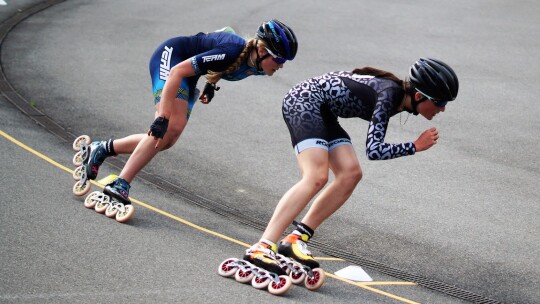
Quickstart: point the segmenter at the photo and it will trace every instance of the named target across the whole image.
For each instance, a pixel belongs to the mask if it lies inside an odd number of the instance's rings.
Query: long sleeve
[[[385,143],[384,140],[386,133],[390,116],[389,114],[393,106],[391,102],[385,101],[384,99],[378,101],[376,104],[369,127],[366,142],[366,153],[369,160],[385,160],[415,154],[416,150],[413,142],[411,142],[396,144]]]

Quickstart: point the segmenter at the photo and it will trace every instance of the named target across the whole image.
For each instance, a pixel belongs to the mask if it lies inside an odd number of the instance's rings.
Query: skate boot
[[[243,260],[232,258],[226,260],[221,263],[218,269],[218,273],[222,276],[226,277],[230,277],[234,276],[236,281],[242,283],[247,283],[251,281],[251,285],[258,289],[267,289],[272,295],[281,295],[287,291],[292,284],[290,279],[280,265],[275,259],[275,253],[271,250],[269,245],[262,243],[258,243],[246,251]]]
[[[307,244],[303,240],[301,235],[292,233],[279,242],[278,251],[276,258],[291,277],[292,283],[299,284],[303,282],[307,289],[311,290],[315,290],[321,287],[324,283],[326,275],[320,267],[319,263],[314,259],[311,253],[307,248]]]
[[[90,141],[89,137],[80,136],[73,144],[74,148],[76,147],[76,143],[78,143],[80,150],[75,155],[73,159],[74,164],[80,164],[75,170],[72,177],[77,181],[73,189],[73,193],[78,196],[84,196],[90,189],[91,185],[89,180],[94,180],[97,176],[99,168],[108,155],[107,154],[106,145],[111,143],[106,141],[98,141],[92,142],[89,146],[86,142],[86,138]]]
[[[307,266],[312,269],[320,267],[319,263],[314,259],[311,253],[307,248],[307,244],[303,241],[301,236],[293,233],[287,236],[279,242],[278,251],[282,256],[288,257],[302,264]]]
[[[244,260],[248,261],[258,267],[265,269],[278,275],[287,275],[286,271],[281,267],[280,263],[276,260],[275,253],[272,249],[270,245],[260,242],[245,251]]]
[[[85,201],[85,206],[90,208],[93,204],[95,210],[100,213],[105,213],[106,217],[115,218],[119,222],[125,222],[130,219],[134,212],[134,207],[132,206],[128,196],[130,187],[129,183],[122,178],[118,177],[111,183],[105,186],[103,193],[97,191],[90,194]]]

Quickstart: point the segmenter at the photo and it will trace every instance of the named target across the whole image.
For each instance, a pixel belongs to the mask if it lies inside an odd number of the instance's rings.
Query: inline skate
[[[298,234],[290,234],[281,241],[278,246],[278,252],[276,255],[276,259],[291,278],[292,284],[299,284],[304,283],[304,286],[309,290],[313,291],[319,289],[324,284],[326,277],[324,270],[320,266],[318,262],[314,259],[306,244]]]
[[[128,194],[130,186],[126,181],[121,178],[116,178],[113,182],[105,186],[103,192],[95,191],[88,195],[85,200],[84,206],[88,208],[92,208],[99,213],[104,213],[107,217],[116,219],[116,221],[123,223],[129,220],[133,215],[135,211],[134,207],[129,199]]]
[[[271,294],[280,296],[285,293],[292,285],[291,280],[275,258],[275,253],[261,244],[260,243],[247,250],[243,260],[232,258],[227,259],[219,265],[218,272],[222,277],[230,277],[234,276],[236,281],[242,283],[247,283],[251,282],[252,286],[258,289],[267,289]]]
[[[104,141],[98,142],[100,141],[91,142],[90,137],[86,135],[82,135],[74,140],[72,147],[76,152],[72,160],[73,164],[77,166],[73,173],[73,178],[77,181],[73,187],[73,193],[78,196],[83,196],[89,192],[91,187],[90,181],[95,179],[98,173],[99,167],[103,162],[107,156],[105,146],[108,143]]]

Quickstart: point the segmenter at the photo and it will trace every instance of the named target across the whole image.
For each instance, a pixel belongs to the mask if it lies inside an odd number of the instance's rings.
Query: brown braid
[[[246,45],[235,62],[229,66],[225,71],[219,72],[209,71],[207,77],[206,75],[207,82],[214,83],[214,84],[218,82],[223,74],[229,74],[235,71],[239,68],[242,63],[254,48],[257,40],[253,38],[248,41]]]

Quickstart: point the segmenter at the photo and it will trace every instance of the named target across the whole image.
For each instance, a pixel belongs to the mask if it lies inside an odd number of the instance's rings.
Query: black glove
[[[214,96],[214,91],[218,91],[220,88],[214,83],[206,82],[205,86],[202,93],[203,97],[205,94],[207,97],[207,103],[210,103]]]
[[[148,133],[149,137],[151,135],[155,137],[156,139],[161,138],[159,139],[163,138],[167,130],[168,126],[169,120],[163,117],[157,117],[151,125],[149,130]]]

